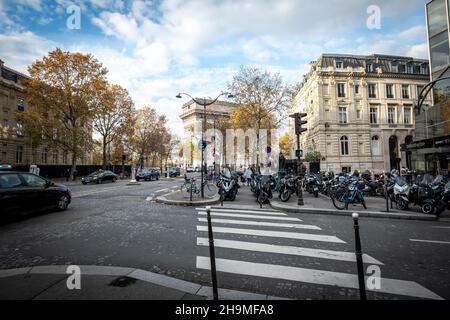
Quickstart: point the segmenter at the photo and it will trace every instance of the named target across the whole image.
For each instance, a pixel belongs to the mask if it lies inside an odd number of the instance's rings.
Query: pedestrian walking
[[[244,177],[245,177],[247,182],[247,186],[250,186],[251,181],[253,173],[250,167],[249,168],[248,167],[244,173]]]

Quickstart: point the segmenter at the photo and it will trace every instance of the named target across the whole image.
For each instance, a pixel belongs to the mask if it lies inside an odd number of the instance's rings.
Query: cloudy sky
[[[0,0],[0,58],[10,67],[25,72],[31,63],[56,47],[68,50],[94,54],[109,70],[109,80],[128,89],[137,106],[152,105],[160,112],[168,115],[173,130],[179,134],[183,133],[179,115],[182,102],[174,97],[179,91],[201,97],[215,96],[221,92],[241,65],[252,65],[274,72],[280,72],[288,82],[293,83],[300,81],[310,61],[317,59],[322,53],[379,54],[407,55],[417,58],[428,58],[426,36],[424,7],[426,0],[177,0],[127,1],[123,0]],[[81,10],[81,29],[70,29],[66,26],[69,15],[66,8],[75,3]],[[381,8],[381,29],[371,29],[367,28],[368,8],[371,4]]]

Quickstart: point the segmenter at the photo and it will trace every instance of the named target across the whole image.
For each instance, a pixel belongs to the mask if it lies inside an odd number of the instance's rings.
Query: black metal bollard
[[[213,294],[213,298],[214,300],[218,300],[218,296],[217,277],[215,259],[215,255],[214,242],[212,226],[211,217],[211,207],[206,207],[207,215],[208,226],[209,248],[210,254],[211,274],[212,280]]]
[[[356,257],[358,276],[359,287],[360,293],[360,299],[363,301],[367,300],[366,299],[365,278],[363,260],[362,251],[359,230],[359,224],[358,222],[359,216],[357,213],[353,213],[352,217],[353,217],[354,221],[355,237]]]
[[[190,191],[190,200],[191,204],[193,200],[193,193],[192,195],[193,189],[193,183],[191,180]]]
[[[384,190],[386,201],[386,210],[389,214],[390,211],[389,210],[389,204],[388,191],[387,186],[385,183]]]

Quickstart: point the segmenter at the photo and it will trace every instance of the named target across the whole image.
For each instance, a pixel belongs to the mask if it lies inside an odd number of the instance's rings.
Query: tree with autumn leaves
[[[165,117],[157,115],[155,110],[148,107],[135,112],[134,104],[127,91],[118,85],[112,85],[108,83],[107,78],[108,71],[99,61],[89,54],[65,52],[60,49],[55,49],[46,56],[32,64],[28,69],[31,79],[24,82],[26,101],[31,107],[23,112],[17,114],[16,118],[24,127],[24,131],[30,145],[34,147],[45,146],[53,148],[71,156],[71,175],[76,169],[77,161],[94,149],[94,133],[101,137],[100,142],[102,153],[102,164],[106,166],[108,148],[111,144],[122,147],[127,146],[128,151],[136,151],[138,160],[151,152],[162,138],[163,131],[167,130]]]
[[[260,140],[268,137],[260,137],[260,130],[265,129],[269,130],[278,128],[282,122],[286,117],[286,113],[291,104],[296,92],[296,88],[284,83],[283,79],[280,74],[275,74],[252,67],[242,67],[234,77],[228,88],[232,93],[235,101],[239,106],[236,111],[232,113],[230,120],[230,127],[234,129],[254,129],[256,132],[256,145],[247,147],[257,149],[257,167],[259,167],[260,160],[259,155]]]

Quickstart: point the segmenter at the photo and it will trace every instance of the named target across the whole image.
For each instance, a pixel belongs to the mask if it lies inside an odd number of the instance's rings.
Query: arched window
[[[347,156],[348,154],[349,156],[349,141],[347,136],[342,136],[340,140],[341,150],[341,155]]]
[[[372,154],[373,156],[377,156],[381,155],[380,140],[378,136],[373,136],[372,139]]]

